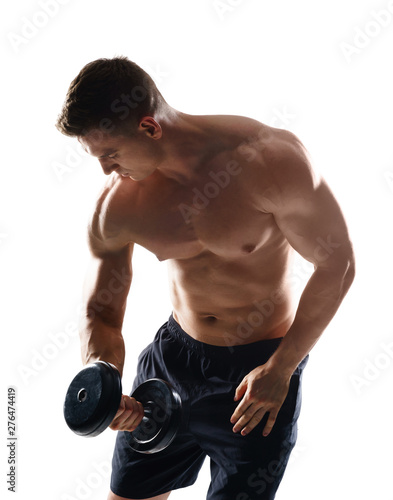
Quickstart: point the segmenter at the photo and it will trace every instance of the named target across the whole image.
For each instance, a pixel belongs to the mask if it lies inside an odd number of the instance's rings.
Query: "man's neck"
[[[188,184],[197,176],[200,165],[205,162],[220,150],[223,149],[221,138],[217,135],[212,135],[207,129],[205,122],[209,118],[190,115],[178,112],[171,108],[171,112],[166,115],[160,122],[163,132],[162,141],[162,146],[164,154],[164,159],[158,169],[163,175],[174,179],[183,184]]]

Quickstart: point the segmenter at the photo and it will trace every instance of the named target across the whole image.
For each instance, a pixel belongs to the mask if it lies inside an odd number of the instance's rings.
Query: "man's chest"
[[[191,258],[206,250],[225,258],[237,258],[262,248],[270,239],[275,237],[279,231],[272,214],[263,212],[255,206],[254,195],[240,179],[230,179],[211,175],[190,186],[182,186],[169,182],[163,182],[158,186],[152,186],[138,192],[138,199],[130,204],[132,208],[127,216],[127,206],[123,219],[132,240],[154,253],[159,260]]]

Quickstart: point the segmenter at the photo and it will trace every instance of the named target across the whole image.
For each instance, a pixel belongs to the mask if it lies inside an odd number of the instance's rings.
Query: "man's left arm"
[[[269,417],[263,432],[266,437],[270,432],[288,392],[290,379],[297,366],[306,356],[314,346],[337,311],[354,278],[355,268],[353,251],[346,224],[341,209],[325,181],[312,170],[306,151],[296,139],[292,143],[275,156],[272,167],[271,210],[278,226],[293,248],[306,259],[314,264],[314,272],[310,278],[301,296],[293,323],[276,351],[266,364],[258,367],[245,377],[236,390],[235,400],[240,402],[231,419],[234,426],[234,432],[242,431],[243,435],[248,434],[261,420],[268,411]]]

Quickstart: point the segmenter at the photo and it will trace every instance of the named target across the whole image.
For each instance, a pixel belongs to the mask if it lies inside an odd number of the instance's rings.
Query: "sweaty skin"
[[[219,346],[231,346],[280,337],[285,337],[271,359],[246,376],[237,389],[235,397],[239,404],[231,419],[235,432],[249,433],[269,411],[264,436],[270,432],[288,391],[290,377],[297,366],[313,347],[336,312],[354,277],[354,260],[352,247],[343,215],[327,184],[313,169],[305,148],[292,133],[266,126],[252,119],[228,116],[192,116],[174,112],[166,118],[145,118],[134,137],[114,136],[97,131],[78,139],[87,151],[98,158],[103,170],[109,177],[99,197],[89,228],[89,243],[93,258],[86,286],[86,316],[81,329],[82,354],[85,364],[101,359],[114,363],[122,373],[124,361],[124,343],[121,330],[132,273],[131,264],[133,246],[137,243],[168,263],[171,298],[174,318],[189,335],[202,342]],[[297,306],[292,299],[290,283],[291,260],[296,250],[316,267]],[[122,404],[111,426],[115,430],[132,430],[141,422],[142,406],[127,396],[123,396]],[[110,286],[115,290],[109,302],[100,291]]]

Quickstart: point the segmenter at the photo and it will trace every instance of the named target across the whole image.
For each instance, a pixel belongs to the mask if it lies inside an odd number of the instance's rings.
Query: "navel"
[[[215,323],[213,322],[217,321],[217,317],[213,315],[207,315],[205,318],[206,321],[210,323]]]
[[[242,246],[242,251],[246,253],[251,253],[255,250],[256,246],[256,245],[251,244],[247,244]]]

